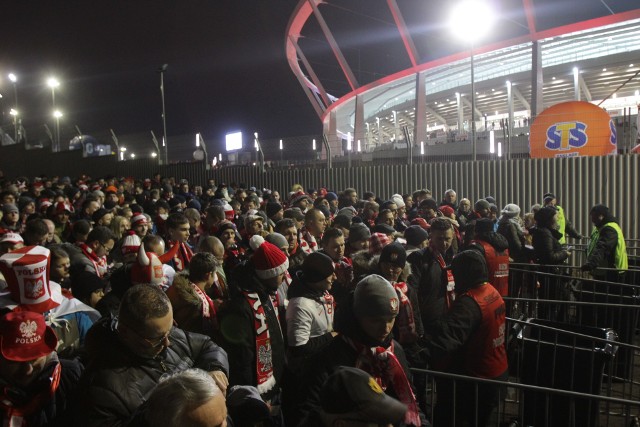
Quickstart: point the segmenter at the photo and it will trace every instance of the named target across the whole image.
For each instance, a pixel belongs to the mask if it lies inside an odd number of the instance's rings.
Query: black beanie
[[[549,227],[551,224],[553,218],[557,211],[554,207],[546,206],[537,211],[534,215],[534,218],[537,224],[541,227]]]
[[[404,232],[404,236],[407,241],[407,244],[416,247],[420,246],[423,242],[429,238],[427,231],[418,225],[410,225]]]
[[[394,242],[384,247],[380,255],[379,262],[388,262],[391,264],[399,266],[404,268],[406,261],[407,254],[405,249],[400,243]]]
[[[281,205],[279,203],[275,202],[270,202],[266,204],[265,210],[268,218],[270,218],[283,209]]]
[[[334,263],[328,255],[320,252],[315,252],[308,255],[304,260],[302,266],[302,273],[304,280],[308,283],[314,283],[322,281],[333,274],[335,270]]]
[[[488,269],[484,258],[479,251],[473,250],[466,250],[457,254],[453,259],[451,263],[451,267],[453,274],[457,292],[462,292],[475,287],[480,284],[488,281]]]

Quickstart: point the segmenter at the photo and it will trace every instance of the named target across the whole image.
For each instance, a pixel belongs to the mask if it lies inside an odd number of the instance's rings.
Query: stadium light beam
[[[471,95],[471,122],[472,144],[472,156],[473,162],[477,160],[475,109],[474,52],[473,54],[474,44],[489,32],[494,22],[495,14],[489,5],[481,0],[464,0],[459,3],[452,9],[450,17],[449,26],[457,37],[469,45],[470,55]]]

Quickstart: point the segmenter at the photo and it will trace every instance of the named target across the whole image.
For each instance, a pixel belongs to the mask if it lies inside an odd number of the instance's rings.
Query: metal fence
[[[578,250],[570,265],[511,264],[509,296],[503,297],[507,306],[506,345],[509,363],[508,377],[500,382],[457,375],[452,367],[446,372],[415,369],[414,374],[427,376],[426,398],[421,406],[434,425],[549,426],[639,426],[640,406],[640,349],[637,336],[640,307],[640,269],[635,259],[623,276],[615,269],[599,269],[593,272],[583,272],[579,267],[585,259],[583,251]],[[630,248],[637,241],[630,240]]]

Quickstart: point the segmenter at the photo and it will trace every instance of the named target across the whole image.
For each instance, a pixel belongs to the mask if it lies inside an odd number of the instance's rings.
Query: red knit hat
[[[391,239],[387,234],[376,232],[371,235],[370,239],[369,254],[376,255],[381,253],[383,248],[391,243]]]
[[[267,279],[272,278],[284,273],[289,268],[289,262],[287,257],[277,246],[265,241],[263,237],[259,235],[254,235],[250,240],[250,245],[254,252],[251,261],[256,271],[257,276],[261,279]]]
[[[125,255],[137,252],[141,244],[141,240],[134,230],[129,230],[128,233],[124,239],[122,246],[122,254]]]
[[[447,217],[449,217],[456,212],[454,210],[451,206],[445,205],[439,207],[440,212]]]
[[[19,362],[31,361],[49,354],[56,349],[58,340],[52,328],[46,325],[45,320],[42,314],[26,311],[14,311],[6,314],[0,321],[0,351],[4,359]]]
[[[11,298],[27,310],[43,313],[59,305],[53,298],[49,278],[50,250],[41,246],[28,246],[0,256],[0,271],[4,276],[11,294]]]
[[[164,275],[162,263],[156,254],[152,252],[145,252],[144,244],[141,244],[138,253],[137,262],[133,264],[131,271],[131,282],[135,284],[153,284],[158,285],[162,283]]]

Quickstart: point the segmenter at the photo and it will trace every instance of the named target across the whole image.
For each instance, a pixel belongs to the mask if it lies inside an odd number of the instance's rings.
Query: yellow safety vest
[[[594,227],[590,237],[589,246],[587,250],[587,256],[589,257],[593,251],[599,238],[601,228],[607,227],[610,227],[616,231],[617,235],[617,241],[615,257],[615,265],[612,267],[620,270],[620,274],[628,269],[628,260],[624,238],[622,231],[618,224],[614,222],[610,222],[605,224],[600,228]]]

